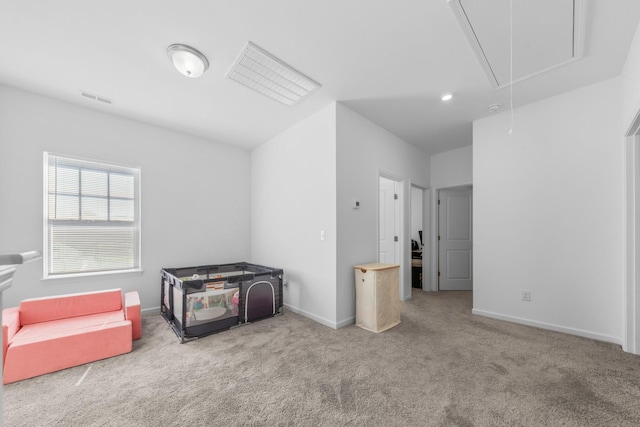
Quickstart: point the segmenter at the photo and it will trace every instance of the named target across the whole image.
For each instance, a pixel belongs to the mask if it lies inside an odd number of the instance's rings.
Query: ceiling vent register
[[[112,104],[112,102],[110,99],[97,95],[89,93],[84,91],[80,91],[81,96],[92,100],[101,102],[107,104]]]
[[[293,106],[307,97],[322,86],[321,85],[251,42],[248,42],[228,72],[226,77],[239,83],[287,106]]]

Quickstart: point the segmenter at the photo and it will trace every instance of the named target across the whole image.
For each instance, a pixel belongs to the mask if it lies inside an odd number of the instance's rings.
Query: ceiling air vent
[[[293,106],[308,96],[320,87],[321,85],[251,42],[248,42],[229,71],[226,77],[288,106]]]
[[[583,27],[586,5],[584,0],[448,0],[450,5],[479,61],[494,88],[499,89],[559,67],[581,58],[583,47]]]
[[[80,91],[80,92],[83,97],[104,103],[108,104],[112,104],[112,100],[102,97],[98,95],[92,94],[84,91]]]

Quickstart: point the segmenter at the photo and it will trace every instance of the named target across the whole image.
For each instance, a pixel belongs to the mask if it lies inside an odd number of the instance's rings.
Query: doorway
[[[424,204],[423,189],[412,185],[411,188],[411,277],[412,291],[417,290],[423,290],[424,282],[423,277],[423,258],[424,238],[426,237],[423,233],[424,228],[423,215],[424,210],[423,207]]]
[[[437,231],[438,279],[438,290],[473,290],[473,264],[472,195],[472,186],[466,186],[438,190],[437,215],[438,220]]]

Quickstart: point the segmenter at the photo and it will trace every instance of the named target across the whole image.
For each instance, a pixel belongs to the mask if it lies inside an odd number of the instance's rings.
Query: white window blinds
[[[139,169],[112,165],[77,159],[45,153],[45,189],[46,193],[45,208],[45,277],[74,274],[105,272],[140,269],[140,248]]]

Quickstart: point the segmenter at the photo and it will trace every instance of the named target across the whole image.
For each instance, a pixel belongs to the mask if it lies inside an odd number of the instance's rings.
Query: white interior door
[[[439,190],[438,220],[439,224],[438,228],[439,290],[472,290],[472,192],[471,188]]]
[[[380,176],[379,197],[379,262],[394,264],[398,264],[399,252],[399,210],[398,183],[390,179]]]

